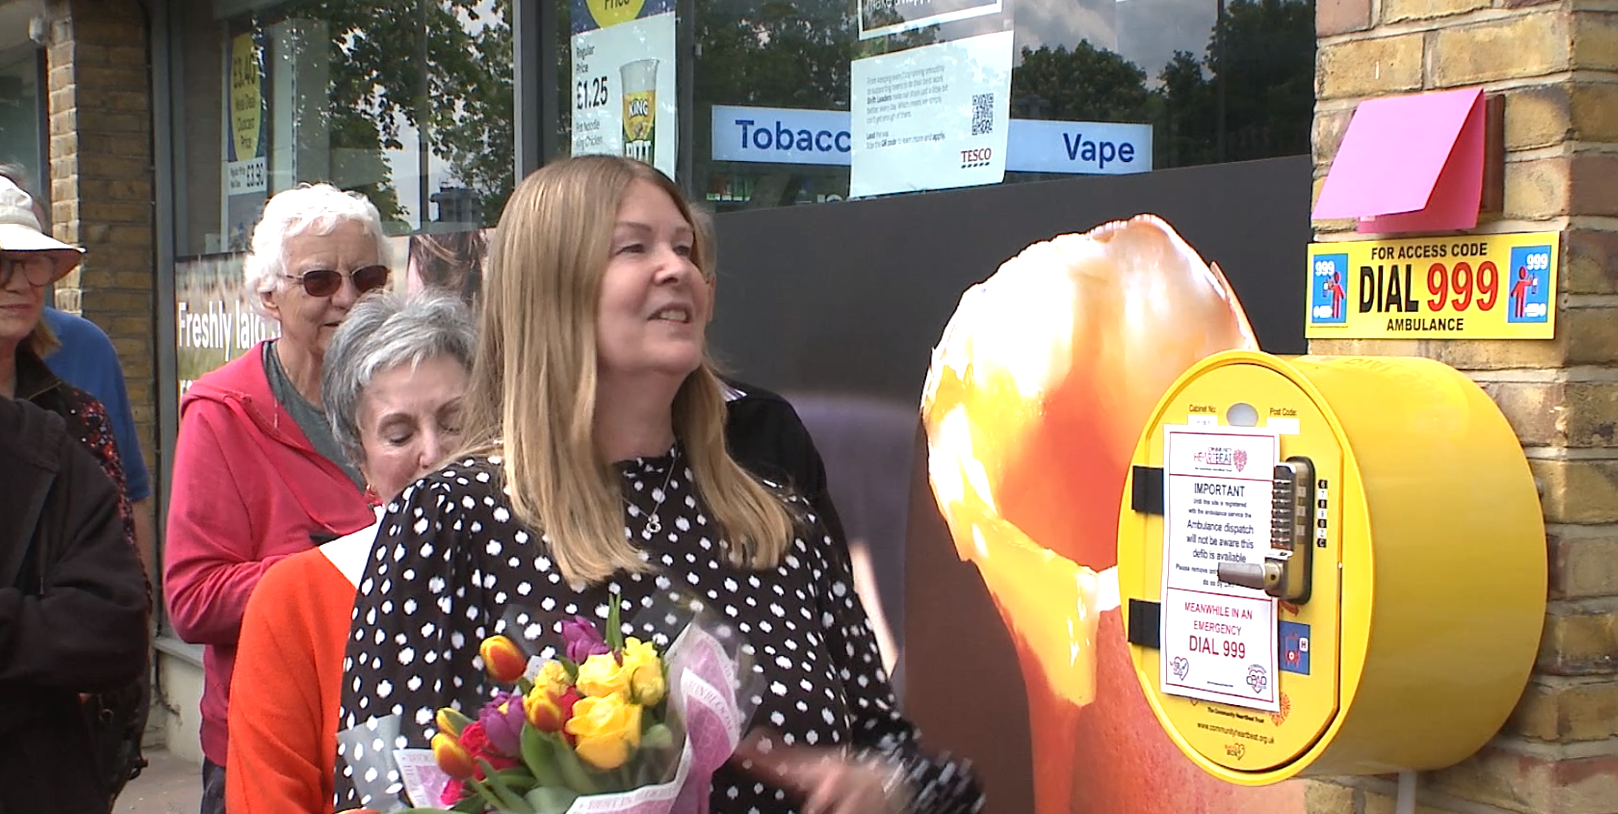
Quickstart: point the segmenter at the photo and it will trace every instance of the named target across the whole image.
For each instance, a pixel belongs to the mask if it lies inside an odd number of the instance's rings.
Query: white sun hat
[[[0,176],[0,252],[46,252],[51,254],[56,266],[52,281],[58,280],[78,265],[85,250],[57,240],[43,232],[34,211],[34,199],[7,178]]]

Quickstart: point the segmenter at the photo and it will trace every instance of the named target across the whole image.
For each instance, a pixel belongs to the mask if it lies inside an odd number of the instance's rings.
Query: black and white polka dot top
[[[784,743],[845,747],[863,757],[876,757],[904,770],[911,794],[911,811],[947,814],[979,810],[981,791],[964,762],[923,754],[915,728],[901,716],[853,582],[845,543],[830,538],[804,502],[791,498],[808,520],[776,569],[753,572],[730,564],[676,449],[668,455],[621,462],[627,536],[638,541],[644,558],[659,569],[576,590],[568,585],[552,561],[547,540],[515,521],[502,488],[499,457],[472,458],[445,467],[409,488],[389,507],[358,590],[344,668],[340,730],[395,714],[402,723],[394,742],[352,746],[340,737],[336,783],[337,810],[394,801],[370,799],[363,791],[377,786],[355,781],[346,751],[426,746],[434,732],[434,712],[451,704],[474,715],[494,691],[475,657],[481,640],[494,633],[526,638],[543,658],[556,654],[562,620],[579,613],[604,624],[612,591],[621,595],[624,621],[652,603],[653,593],[677,587],[705,601],[740,631],[763,679],[752,724],[777,732]],[[794,811],[792,798],[731,764],[713,777],[710,810],[716,814]],[[665,633],[625,621],[625,631],[667,646]],[[384,782],[396,794],[402,786]]]

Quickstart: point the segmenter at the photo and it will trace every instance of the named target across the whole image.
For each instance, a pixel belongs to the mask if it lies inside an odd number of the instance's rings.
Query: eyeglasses
[[[20,252],[15,254],[0,255],[0,287],[8,286],[11,282],[14,274],[20,271],[31,286],[42,287],[51,283],[56,271],[55,259],[44,253]]]
[[[317,269],[305,272],[301,275],[282,275],[286,278],[299,281],[307,294],[313,297],[330,297],[340,290],[345,275],[341,272],[328,269]],[[361,294],[380,288],[387,284],[391,270],[385,265],[372,265],[353,270],[347,276],[351,279],[356,290]]]

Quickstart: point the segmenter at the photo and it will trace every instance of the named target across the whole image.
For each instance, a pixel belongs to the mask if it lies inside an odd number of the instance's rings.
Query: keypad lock
[[[1315,471],[1311,461],[1305,457],[1292,457],[1278,464],[1274,470],[1272,485],[1271,545],[1263,564],[1221,562],[1216,574],[1222,582],[1261,590],[1275,598],[1295,604],[1308,602],[1312,587],[1312,573]]]

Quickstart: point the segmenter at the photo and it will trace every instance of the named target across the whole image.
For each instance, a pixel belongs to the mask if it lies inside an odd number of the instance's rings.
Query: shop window
[[[35,191],[48,203],[47,167],[45,153],[46,136],[44,98],[41,92],[42,52],[34,42],[18,37],[19,42],[8,47],[5,36],[0,36],[0,163],[21,167],[26,178],[31,180]]]
[[[403,291],[438,283],[469,294],[477,291],[487,227],[496,222],[514,183],[513,40],[509,0],[296,0],[185,0],[172,16],[172,142],[175,194],[175,393],[182,396],[195,380],[279,333],[279,326],[256,313],[243,281],[243,255],[267,197],[305,182],[323,182],[365,194],[378,208],[391,243],[392,289]]]
[[[678,62],[673,84],[657,91],[678,96],[679,161],[664,159],[690,193],[720,211],[840,200],[850,195],[851,102],[856,60],[1008,31],[1009,99],[975,93],[972,101],[1005,105],[1010,122],[1004,181],[1044,180],[1082,172],[1128,172],[1308,153],[1313,116],[1314,0],[755,0],[666,0],[679,19],[677,41],[667,46],[667,58]],[[579,68],[592,60],[614,70],[626,56],[572,53],[580,42],[599,52],[600,32],[579,32],[601,26],[595,0],[540,0],[556,3],[556,36],[545,40],[558,62],[558,153],[577,151],[584,140],[572,119],[596,126],[595,104],[606,97],[580,82]],[[643,36],[637,44],[652,55],[665,46]],[[1042,146],[1030,146],[1028,133],[1048,134]],[[1097,128],[1094,123],[1132,125],[1124,128]],[[953,127],[971,127],[963,113]],[[779,149],[789,134],[795,150]],[[595,74],[617,80],[610,69]]]
[[[496,223],[514,184],[513,28],[509,0],[175,0],[169,33],[171,125],[168,144],[174,170],[174,261],[171,269],[174,298],[174,396],[182,396],[193,382],[279,333],[279,326],[255,313],[242,279],[245,249],[267,198],[304,182],[325,182],[364,194],[379,208],[391,246],[392,289],[403,291],[435,283],[469,295],[477,291],[488,228]]]
[[[257,0],[185,0],[173,15],[177,255],[181,257],[242,251],[266,197],[302,182],[324,181],[365,193],[379,207],[390,234],[460,232],[494,224],[513,185],[512,32],[508,0],[302,0],[280,3]]]

